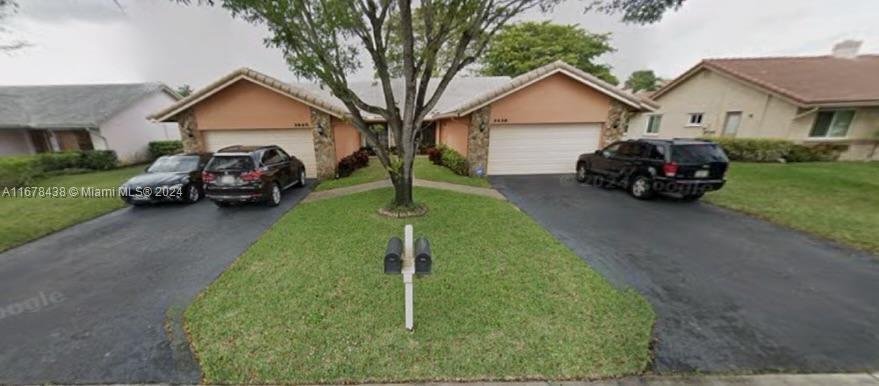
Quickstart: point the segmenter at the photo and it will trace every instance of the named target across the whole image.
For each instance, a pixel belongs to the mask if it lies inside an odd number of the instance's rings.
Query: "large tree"
[[[435,106],[454,76],[478,59],[496,33],[514,17],[532,9],[549,10],[558,0],[424,0],[414,3],[410,0],[201,0],[200,3],[219,4],[235,16],[267,26],[271,35],[265,43],[282,50],[292,71],[297,75],[321,83],[346,106],[353,124],[365,138],[387,170],[395,188],[393,207],[408,207],[413,205],[412,186],[412,168],[416,149],[415,142],[424,121]],[[374,70],[384,96],[382,104],[369,104],[349,87],[348,75],[362,66],[361,59],[365,56]],[[368,115],[376,115],[386,122],[398,145],[393,150],[382,144],[367,122]],[[398,47],[402,92],[395,95],[392,90],[389,51],[391,45]],[[655,3],[668,4],[670,0],[625,0],[618,4],[604,4],[601,11],[630,13],[630,8]],[[176,0],[187,3],[193,0]]]
[[[7,20],[17,11],[18,3],[14,0],[0,0],[0,52],[5,51],[13,51],[27,46],[27,42],[20,40],[8,40],[3,36],[10,34],[10,30],[7,25]]]
[[[654,91],[658,89],[661,79],[657,77],[652,70],[641,70],[637,71],[634,71],[625,82],[625,87],[632,90],[633,92],[644,91]]]
[[[547,22],[525,22],[505,26],[492,41],[480,61],[482,67],[480,71],[483,75],[498,76],[516,76],[555,61],[561,60],[613,84],[617,84],[618,80],[612,75],[610,66],[596,63],[596,58],[604,54],[615,51],[610,44],[610,34],[593,34],[575,25],[564,25]]]

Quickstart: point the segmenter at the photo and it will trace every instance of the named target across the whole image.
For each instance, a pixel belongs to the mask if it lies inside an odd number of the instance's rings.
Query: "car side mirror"
[[[603,156],[604,154],[603,155],[603,150],[599,149],[595,151],[594,154],[599,156]]]
[[[145,172],[148,172],[151,166],[152,165],[147,165],[144,169]]]

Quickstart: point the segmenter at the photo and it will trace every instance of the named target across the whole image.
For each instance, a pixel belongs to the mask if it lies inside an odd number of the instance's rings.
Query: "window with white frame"
[[[658,134],[660,129],[662,115],[658,114],[649,116],[647,126],[645,132],[647,134]]]
[[[688,116],[688,122],[687,126],[702,126],[703,118],[703,113],[689,113]]]
[[[830,110],[828,111],[820,111],[817,115],[812,129],[810,133],[810,137],[817,138],[840,138],[846,136],[854,116],[854,110]]]

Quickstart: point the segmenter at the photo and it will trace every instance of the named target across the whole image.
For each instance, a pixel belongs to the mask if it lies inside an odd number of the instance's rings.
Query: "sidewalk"
[[[383,180],[346,187],[311,193],[301,201],[304,203],[344,196],[348,195],[393,186],[389,180]],[[505,197],[494,189],[468,186],[443,182],[415,179],[412,186],[419,187],[424,187],[451,191],[488,197],[505,201]]]

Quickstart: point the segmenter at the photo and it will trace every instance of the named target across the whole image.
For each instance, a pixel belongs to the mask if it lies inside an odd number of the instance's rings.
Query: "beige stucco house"
[[[840,158],[844,160],[879,159],[877,144],[879,140],[879,55],[858,55],[859,42],[846,41],[836,46],[832,55],[809,57],[787,57],[720,59],[706,59],[650,96],[661,107],[651,112],[638,114],[630,123],[626,137],[688,138],[706,136],[729,136],[745,138],[779,138],[805,144],[834,143],[847,148]]]
[[[578,154],[591,152],[608,142],[621,138],[623,128],[632,114],[653,109],[650,103],[562,62],[555,62],[517,77],[460,77],[452,81],[433,111],[428,114],[420,143],[424,145],[446,144],[468,158],[472,174],[502,174],[572,173]],[[286,83],[247,68],[231,73],[184,99],[153,114],[151,118],[161,122],[178,122],[185,148],[191,151],[214,151],[222,147],[238,144],[247,145],[276,144],[304,161],[308,177],[329,178],[335,175],[337,161],[366,144],[351,123],[349,113],[341,101],[315,85]],[[350,83],[351,88],[367,103],[384,106],[382,89],[375,81]],[[384,123],[380,116],[362,112],[365,118],[381,131]],[[402,95],[402,83],[396,80],[392,85],[396,95]],[[394,139],[385,134],[386,140],[392,144]]]

